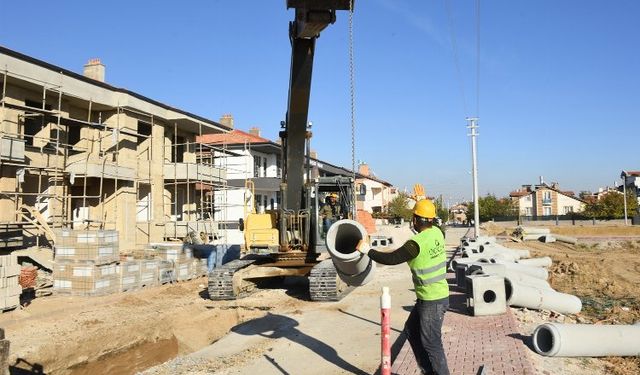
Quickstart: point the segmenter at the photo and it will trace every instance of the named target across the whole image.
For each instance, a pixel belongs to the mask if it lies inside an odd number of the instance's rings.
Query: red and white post
[[[381,311],[381,375],[391,375],[391,356],[390,333],[390,321],[391,299],[389,291],[389,287],[382,287],[382,294],[380,299]]]

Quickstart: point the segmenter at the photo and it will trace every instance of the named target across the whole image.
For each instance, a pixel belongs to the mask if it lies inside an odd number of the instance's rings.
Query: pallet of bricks
[[[206,259],[197,259],[193,257],[193,252],[191,248],[185,246],[181,243],[156,243],[150,245],[149,251],[153,253],[160,260],[159,273],[159,279],[162,284],[169,282],[190,280],[196,277],[207,275],[207,267]],[[173,275],[168,269],[168,263],[173,264]]]
[[[20,305],[20,296],[22,292],[22,288],[19,284],[19,277],[21,269],[17,262],[17,256],[12,254],[8,255],[0,256],[0,310],[3,311],[13,309]]]
[[[118,232],[113,230],[76,230],[64,229],[57,232],[57,238],[54,248],[54,291],[60,294],[87,296],[104,295],[117,292],[120,288],[120,277],[117,266],[119,259]]]

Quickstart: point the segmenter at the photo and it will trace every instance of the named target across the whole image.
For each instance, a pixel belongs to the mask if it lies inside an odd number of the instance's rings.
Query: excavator
[[[312,178],[310,163],[310,140],[312,135],[308,123],[308,115],[313,62],[316,41],[325,28],[336,21],[336,11],[352,10],[353,0],[287,0],[287,9],[295,9],[295,18],[289,25],[289,33],[292,50],[288,99],[286,118],[281,124],[280,134],[282,149],[283,172],[280,187],[281,203],[275,212],[250,213],[240,221],[240,229],[244,231],[245,244],[242,257],[213,270],[209,275],[208,292],[212,300],[226,300],[240,298],[249,294],[254,290],[258,281],[267,278],[290,276],[308,277],[310,298],[317,301],[338,301],[352,289],[341,281],[331,260],[319,260],[326,251],[322,221],[319,212],[326,196],[333,193],[338,195],[344,218],[355,219],[354,178],[342,176]]]

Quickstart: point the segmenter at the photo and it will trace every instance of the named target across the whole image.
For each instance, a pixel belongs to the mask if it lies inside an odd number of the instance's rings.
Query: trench
[[[175,336],[171,336],[171,338],[152,342],[147,341],[124,350],[114,353],[109,353],[93,361],[76,365],[68,369],[70,375],[89,375],[112,374],[124,374],[122,375],[134,374],[165,362],[174,358],[179,354],[179,344],[178,340]]]

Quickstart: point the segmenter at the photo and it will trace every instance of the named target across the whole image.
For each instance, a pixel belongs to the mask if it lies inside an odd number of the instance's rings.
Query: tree
[[[624,217],[624,197],[622,193],[616,192],[609,192],[599,199],[588,202],[586,206],[583,214],[588,217],[602,220],[619,219]],[[628,190],[627,195],[627,206],[628,216],[632,216],[637,208],[637,201],[632,192]]]
[[[516,213],[516,209],[511,199],[509,198],[497,198],[495,195],[489,194],[484,197],[479,197],[479,214],[481,222],[492,220],[502,217],[513,217]],[[474,210],[474,202],[468,202],[467,217],[469,221],[473,218]]]
[[[388,213],[391,218],[402,218],[405,220],[411,220],[412,216],[412,211],[409,207],[408,209],[409,197],[407,194],[401,192],[400,194],[395,197],[389,202],[388,207]]]

